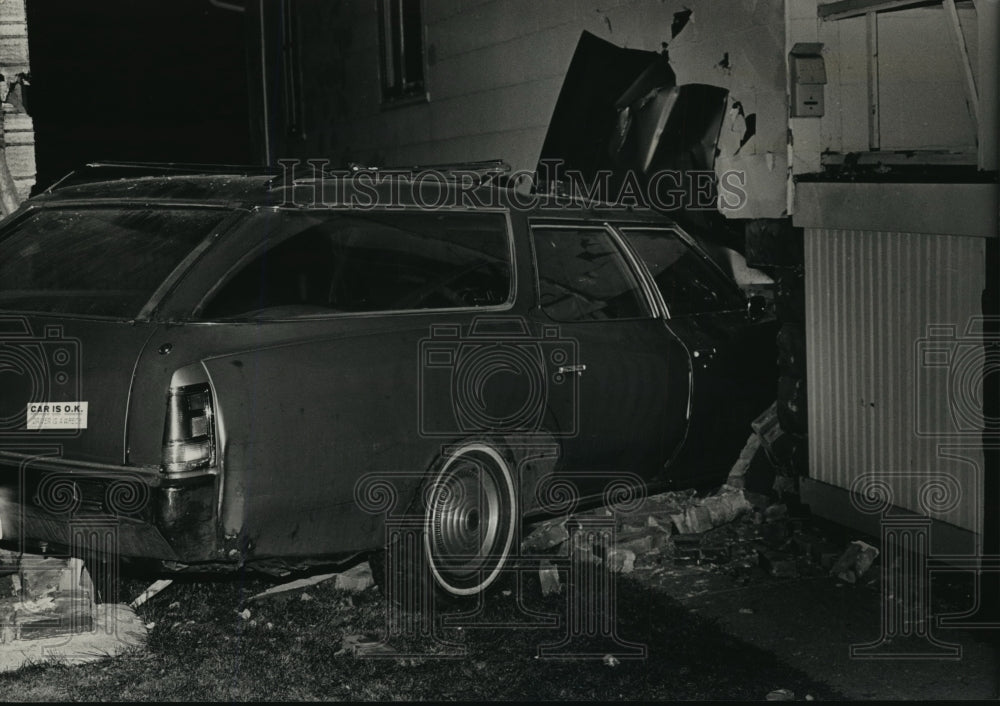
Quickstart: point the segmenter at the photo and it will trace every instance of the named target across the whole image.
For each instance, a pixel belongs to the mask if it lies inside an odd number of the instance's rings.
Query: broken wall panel
[[[29,71],[28,32],[24,0],[8,0],[0,3],[0,74],[4,77],[0,81],[0,97],[2,101],[0,117],[0,197],[0,215],[5,215],[13,210],[22,201],[28,197],[35,182],[36,173],[33,123],[24,106],[24,78]]]

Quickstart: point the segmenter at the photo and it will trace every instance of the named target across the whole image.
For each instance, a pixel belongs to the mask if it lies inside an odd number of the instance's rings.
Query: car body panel
[[[740,310],[671,318],[618,229],[622,223],[664,225],[665,217],[646,211],[572,205],[555,209],[512,207],[509,192],[484,186],[495,204],[485,209],[461,203],[442,212],[490,211],[504,215],[510,233],[513,262],[511,298],[504,305],[430,310],[202,320],[201,309],[257,249],[281,242],[294,220],[351,212],[350,205],[303,204],[316,185],[279,188],[266,177],[176,176],[69,185],[32,201],[30,208],[67,203],[208,203],[232,211],[224,226],[214,231],[139,317],[125,321],[29,316],[34,329],[48,321],[63,326],[65,335],[80,340],[81,393],[91,404],[87,430],[59,447],[60,469],[93,480],[103,492],[122,475],[147,488],[145,505],[117,518],[125,532],[120,554],[206,568],[283,562],[289,565],[377,549],[385,540],[385,515],[358,504],[358,483],[377,474],[395,478],[396,512],[406,511],[427,476],[455,444],[484,437],[517,460],[538,452],[539,459],[523,465],[521,510],[525,516],[546,512],[536,492],[546,477],[574,477],[581,495],[600,501],[601,480],[621,472],[653,489],[681,477],[697,477],[701,456],[723,423],[717,411],[731,405],[726,395],[757,374],[744,346],[757,345],[767,359],[766,334]],[[540,307],[529,223],[594,225],[614,237],[643,288],[648,315],[627,321],[553,322]],[[474,352],[492,345],[512,347],[545,363],[547,380],[559,374],[548,355],[569,341],[585,370],[565,376],[573,386],[548,394],[544,411],[525,428],[480,428],[464,426],[458,414],[453,370],[430,362],[429,352]],[[161,473],[169,392],[179,381],[208,383],[214,403],[216,457],[212,467],[190,475]],[[20,525],[4,520],[4,541],[27,540],[56,544],[71,517],[48,511],[23,498],[0,509],[26,519]],[[516,408],[523,389],[495,384],[488,395],[492,413]],[[0,464],[41,477],[54,470],[0,455]],[[714,366],[699,370],[692,353],[705,347],[719,351]],[[60,440],[42,435],[25,435],[32,444]],[[8,451],[14,438],[0,440]]]
[[[3,441],[5,447],[38,443],[40,439],[59,445],[65,455],[88,463],[125,464],[125,429],[133,371],[136,361],[156,327],[149,324],[53,315],[0,313],[5,364],[2,410],[5,419]],[[33,406],[84,401],[88,406],[86,429],[47,429],[40,433],[27,431],[30,402]],[[21,376],[16,372],[22,370],[33,374]]]

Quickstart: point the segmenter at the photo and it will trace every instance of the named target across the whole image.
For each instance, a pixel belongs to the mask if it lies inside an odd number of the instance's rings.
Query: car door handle
[[[584,364],[578,364],[574,365],[560,366],[557,369],[557,374],[567,374],[572,373],[581,374],[585,371],[587,366]]]

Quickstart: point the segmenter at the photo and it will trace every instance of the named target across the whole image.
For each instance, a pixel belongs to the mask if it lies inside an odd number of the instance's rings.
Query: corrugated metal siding
[[[982,456],[976,436],[957,433],[949,390],[948,366],[926,367],[918,356],[930,325],[954,326],[954,345],[946,334],[938,347],[957,355],[972,351],[976,343],[964,337],[970,317],[980,316],[985,274],[985,242],[982,238],[852,230],[805,229],[805,241],[810,461],[810,477],[850,490],[872,477],[884,482],[893,504],[981,533],[982,501]],[[941,449],[958,444],[972,446],[957,454],[969,461],[940,456]]]

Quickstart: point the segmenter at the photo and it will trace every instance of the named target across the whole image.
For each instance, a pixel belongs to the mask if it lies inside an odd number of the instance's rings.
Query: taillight
[[[210,387],[205,383],[171,388],[169,392],[166,426],[164,431],[163,460],[164,472],[171,473],[210,468],[215,463],[215,432],[213,402]]]

